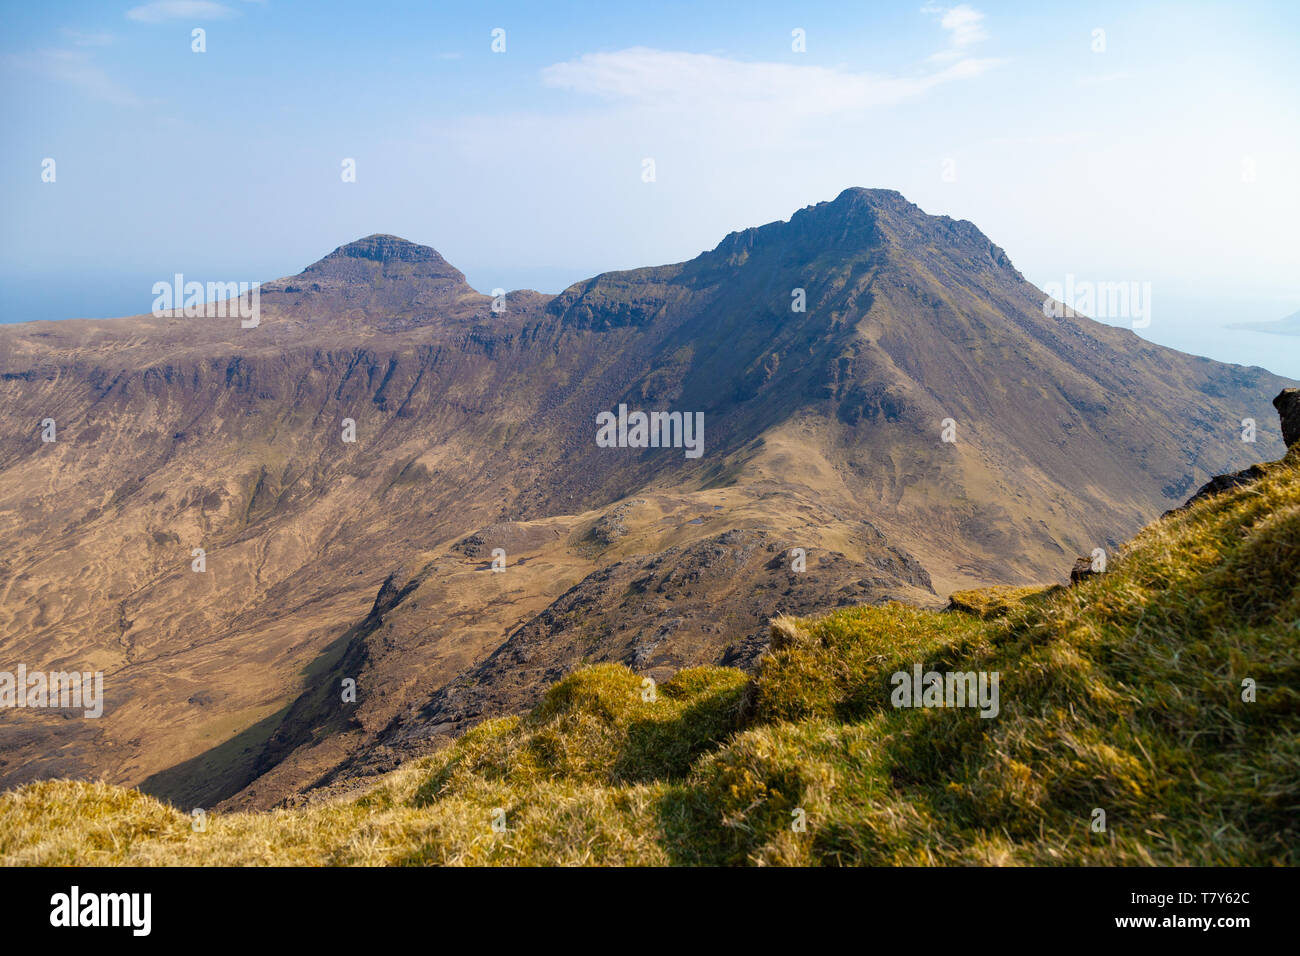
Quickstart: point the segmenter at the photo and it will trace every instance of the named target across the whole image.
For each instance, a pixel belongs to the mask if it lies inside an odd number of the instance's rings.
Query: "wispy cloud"
[[[69,86],[94,99],[122,106],[140,106],[142,100],[96,64],[87,52],[80,50],[48,49],[24,54],[10,55],[3,60],[9,67],[38,75]]]
[[[999,61],[964,59],[945,68],[911,76],[889,76],[816,66],[798,66],[782,63],[746,62],[717,56],[637,47],[609,53],[587,54],[577,59],[549,66],[542,71],[543,82],[551,87],[618,100],[671,108],[759,106],[806,115],[842,113],[895,104],[917,96],[938,85],[978,75]]]
[[[594,53],[547,67],[541,72],[544,85],[646,107],[691,111],[708,110],[727,113],[760,109],[796,116],[832,115],[897,104],[921,95],[938,85],[975,77],[1002,61],[968,56],[969,49],[986,36],[982,26],[983,14],[964,4],[948,8],[926,6],[923,12],[937,16],[948,41],[944,50],[930,58],[935,65],[902,76],[812,65],[743,61],[722,56],[636,47],[605,53]]]
[[[104,32],[87,33],[67,28],[60,31],[75,45],[81,47],[100,47],[109,45],[114,42],[114,36],[110,33]]]
[[[149,3],[129,9],[126,14],[127,18],[138,22],[155,23],[179,19],[221,19],[237,15],[237,10],[211,0],[155,0]]]
[[[939,25],[947,33],[948,43],[946,48],[932,55],[931,59],[939,62],[959,59],[966,56],[971,47],[988,38],[983,24],[984,14],[966,4],[946,7],[930,3],[922,8],[922,12],[939,19]]]

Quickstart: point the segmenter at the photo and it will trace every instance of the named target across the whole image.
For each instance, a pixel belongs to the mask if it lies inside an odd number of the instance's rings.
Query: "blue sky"
[[[434,246],[479,289],[532,287],[551,292],[601,271],[683,260],[713,246],[729,231],[778,219],[853,185],[897,188],[927,211],[973,220],[1033,282],[1151,282],[1152,323],[1142,334],[1163,343],[1300,377],[1300,339],[1223,329],[1228,322],[1275,320],[1300,308],[1300,5],[1281,3],[853,3],[455,4],[376,2],[51,2],[7,5],[0,43],[0,197],[0,321],[147,312],[153,283],[179,272],[203,280],[263,280],[294,273],[343,242],[382,231]],[[192,53],[192,29],[206,30],[206,53]],[[55,159],[56,182],[42,182],[43,159]],[[341,164],[355,159],[356,182],[342,182]],[[505,30],[505,52],[492,52],[493,29]],[[806,51],[793,50],[792,30],[805,31]],[[644,159],[654,159],[655,182],[642,181]]]

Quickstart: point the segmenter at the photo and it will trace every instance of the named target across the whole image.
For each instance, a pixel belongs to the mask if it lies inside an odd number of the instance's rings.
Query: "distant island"
[[[1263,322],[1242,322],[1229,324],[1228,328],[1235,329],[1241,329],[1283,335],[1300,335],[1300,310],[1280,320]]]

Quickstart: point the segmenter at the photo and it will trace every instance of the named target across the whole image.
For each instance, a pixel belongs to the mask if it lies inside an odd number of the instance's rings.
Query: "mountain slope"
[[[133,791],[97,784],[46,781],[0,795],[0,860],[8,864],[779,864],[1296,865],[1300,798],[1300,663],[1295,638],[1300,616],[1300,443],[1283,461],[1263,466],[1258,479],[1163,518],[1126,545],[1108,571],[1072,588],[963,593],[946,613],[895,605],[853,608],[810,620],[781,619],[773,627],[773,647],[753,679],[729,667],[684,669],[649,695],[640,675],[618,664],[584,669],[551,688],[530,714],[485,722],[439,753],[389,773],[364,795],[272,814],[218,813],[196,834],[189,815]],[[1000,675],[999,712],[990,720],[971,708],[893,706],[893,672],[919,667]]]
[[[895,192],[854,189],[782,222],[734,234],[689,263],[598,276],[553,297],[512,291],[499,313],[433,250],[381,235],[343,246],[299,275],[262,286],[260,326],[164,316],[0,328],[0,532],[12,545],[0,562],[0,650],[30,666],[104,670],[107,713],[95,723],[28,711],[0,713],[0,784],[58,775],[104,775],[191,804],[267,805],[362,760],[394,760],[478,719],[531,706],[545,684],[586,661],[620,661],[661,676],[694,664],[753,661],[773,614],[894,598],[937,605],[948,591],[980,582],[1024,583],[1063,573],[1075,555],[1114,544],[1209,477],[1281,452],[1272,433],[1242,444],[1241,418],[1270,419],[1269,400],[1286,382],[1266,372],[1192,358],[1083,318],[1045,319],[1043,297],[972,224],[926,215]],[[618,407],[704,413],[704,454],[596,446],[595,415]],[[341,680],[357,680],[358,703],[341,702]],[[57,420],[58,441],[40,442],[40,421]],[[206,549],[207,571],[191,572],[192,549]],[[807,551],[808,571],[793,572],[792,548]],[[940,441],[942,420],[954,420],[957,442]],[[793,289],[805,290],[806,312],[791,311]],[[495,547],[507,553],[504,574],[489,565]],[[343,442],[343,419],[356,422],[356,443]],[[474,698],[447,704],[471,680]]]

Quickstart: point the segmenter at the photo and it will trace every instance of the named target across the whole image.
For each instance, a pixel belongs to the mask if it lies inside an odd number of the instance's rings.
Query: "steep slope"
[[[621,661],[660,674],[698,663],[753,660],[770,616],[849,600],[936,603],[951,589],[979,582],[1021,583],[1061,573],[1076,554],[1112,545],[1211,475],[1278,453],[1274,435],[1243,445],[1240,419],[1268,420],[1279,377],[1182,355],[1082,318],[1045,319],[1042,296],[973,225],[927,215],[890,191],[852,190],[779,223],[743,231],[688,263],[598,276],[555,297],[512,291],[499,313],[433,250],[382,235],[345,245],[298,276],[262,286],[262,323],[149,316],[101,322],[36,323],[0,329],[0,532],[9,546],[0,562],[0,651],[30,667],[104,670],[107,712],[96,722],[31,711],[0,713],[0,784],[71,773],[139,784],[182,802],[274,802],[399,736],[437,743],[431,730],[530,706],[544,684],[588,660]],[[704,414],[704,451],[597,447],[595,415],[618,407]],[[358,702],[341,701],[341,680],[357,680]],[[58,441],[40,441],[44,419],[57,420]],[[940,442],[941,421],[951,418],[958,441]],[[445,705],[471,679],[475,699]],[[807,552],[808,571],[793,572],[793,548]],[[206,571],[191,571],[193,548],[206,550]],[[504,574],[490,568],[495,547],[507,551]],[[791,311],[793,289],[804,289],[807,311]],[[356,422],[356,442],[344,442],[344,418]],[[375,597],[391,578],[394,603]],[[650,576],[646,601],[632,586]]]

